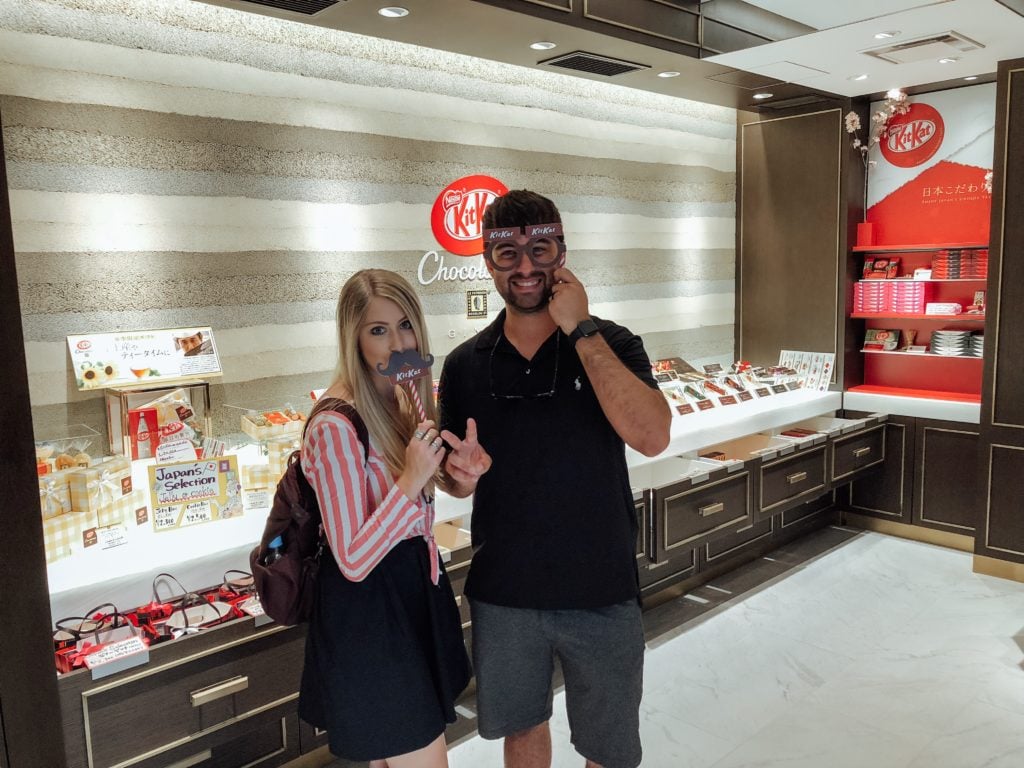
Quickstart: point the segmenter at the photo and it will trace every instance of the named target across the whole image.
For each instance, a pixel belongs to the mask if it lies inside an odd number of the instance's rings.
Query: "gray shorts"
[[[552,713],[554,657],[559,658],[565,681],[565,699],[572,744],[583,757],[607,768],[634,768],[640,764],[639,712],[645,643],[640,608],[636,600],[595,609],[567,610],[543,610],[512,608],[471,600],[473,661],[477,684],[478,733],[485,739],[498,739],[549,721]]]

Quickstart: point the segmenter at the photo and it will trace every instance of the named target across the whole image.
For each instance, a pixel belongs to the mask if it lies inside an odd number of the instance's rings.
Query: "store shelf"
[[[936,360],[973,360],[980,363],[983,359],[982,357],[949,355],[941,355],[929,352],[923,353],[916,353],[896,351],[862,349],[861,352],[865,354],[892,356],[910,358],[917,360],[923,359]]]
[[[877,412],[974,424],[980,423],[980,394],[904,388],[875,385],[858,385],[843,393],[843,409]]]
[[[867,246],[856,246],[851,250],[858,253],[885,253],[937,251],[947,249],[988,249],[988,243],[948,243],[946,244],[891,245]]]
[[[883,313],[853,313],[849,316],[854,319],[883,319],[906,320],[919,320],[941,322],[955,321],[960,322],[985,323],[985,315],[973,315],[969,314],[949,315],[917,314]]]

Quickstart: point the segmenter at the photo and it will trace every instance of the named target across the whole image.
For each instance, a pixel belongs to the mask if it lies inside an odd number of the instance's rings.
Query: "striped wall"
[[[679,355],[693,362],[731,361],[733,353],[735,190],[735,110],[253,15],[186,0],[0,0],[0,103],[32,396],[38,432],[67,421],[103,425],[97,395],[74,390],[64,337],[90,331],[212,324],[224,362],[224,380],[214,389],[217,402],[262,405],[326,384],[334,362],[333,309],[339,287],[352,272],[369,265],[395,269],[414,281],[422,254],[439,248],[430,233],[429,210],[439,191],[459,176],[484,172],[512,188],[533,188],[555,199],[566,222],[569,265],[587,287],[594,313],[624,324],[642,335],[651,357]],[[420,289],[431,329],[433,351],[440,357],[486,323],[464,318],[466,289],[491,289],[489,282],[435,282]],[[491,291],[492,316],[502,301]]]

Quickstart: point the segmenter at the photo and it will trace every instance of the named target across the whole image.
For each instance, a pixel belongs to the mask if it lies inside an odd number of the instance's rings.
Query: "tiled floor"
[[[1024,755],[1024,585],[972,574],[969,554],[876,534],[826,528],[645,615],[649,638],[642,709],[643,766],[650,768],[728,768],[781,766],[797,768],[1021,768]],[[501,767],[501,742],[487,742],[474,735],[455,743],[448,754],[452,768]],[[582,766],[583,761],[570,747],[562,694],[557,695],[552,723],[555,768]],[[740,595],[749,584],[762,581],[766,568],[773,579]]]

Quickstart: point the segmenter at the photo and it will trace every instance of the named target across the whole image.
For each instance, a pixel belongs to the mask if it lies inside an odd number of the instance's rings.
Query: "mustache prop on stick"
[[[376,365],[377,372],[387,377],[394,386],[405,385],[416,407],[420,421],[426,420],[426,413],[420,397],[415,385],[415,380],[429,376],[434,357],[430,354],[425,358],[421,357],[416,349],[410,349],[391,353],[387,366]]]

